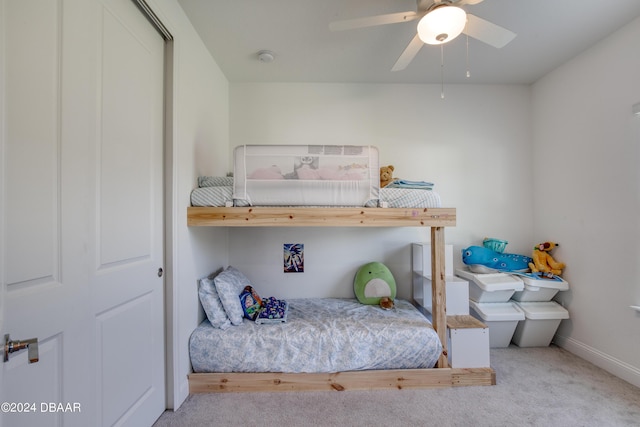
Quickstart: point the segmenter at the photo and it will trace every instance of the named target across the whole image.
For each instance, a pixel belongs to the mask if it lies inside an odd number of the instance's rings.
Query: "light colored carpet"
[[[546,427],[589,426],[640,426],[640,389],[555,346],[540,348],[520,348],[512,346],[508,348],[491,350],[491,364],[496,372],[497,386],[448,388],[444,389],[328,392],[304,392],[203,394],[191,395],[177,411],[164,413],[156,423],[155,427],[174,426],[369,426],[373,425],[396,426],[542,426]]]

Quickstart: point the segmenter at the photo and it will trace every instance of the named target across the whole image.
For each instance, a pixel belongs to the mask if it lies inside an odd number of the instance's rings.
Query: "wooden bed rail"
[[[441,369],[418,369],[357,371],[330,373],[197,373],[189,374],[189,393],[224,392],[329,391],[371,390],[385,389],[445,388],[463,386],[487,386],[496,384],[495,372],[489,368],[445,368]]]
[[[455,226],[456,220],[456,208],[356,208],[346,207],[342,208],[298,207],[188,207],[187,218],[187,226],[252,227],[275,226],[292,227],[300,226],[305,227],[446,227]]]

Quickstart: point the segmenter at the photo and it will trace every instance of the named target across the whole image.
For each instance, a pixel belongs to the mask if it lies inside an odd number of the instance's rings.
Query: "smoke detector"
[[[257,53],[257,55],[258,59],[262,62],[264,63],[268,63],[272,62],[275,58],[275,54],[271,51],[267,50],[262,50]]]

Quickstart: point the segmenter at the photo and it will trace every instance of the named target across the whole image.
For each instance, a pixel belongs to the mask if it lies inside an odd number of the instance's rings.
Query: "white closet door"
[[[163,100],[163,63],[164,41],[130,0],[108,0],[102,12],[102,23],[100,107],[100,129],[97,144],[95,170],[95,268],[92,279],[96,328],[98,388],[102,425],[111,425],[124,417],[129,417],[128,425],[141,426],[155,421],[165,407],[164,378],[164,352],[163,279],[159,270],[163,265],[163,202],[162,198]]]
[[[11,353],[0,371],[0,401],[16,402],[16,412],[0,413],[0,425],[59,426],[151,425],[165,408],[163,278],[157,274],[163,263],[163,212],[162,187],[164,40],[130,0],[0,0],[0,63],[2,71],[0,154],[2,163],[0,178],[0,309],[0,332],[14,340],[38,338],[39,361],[28,364],[28,349]],[[24,413],[26,402],[33,413]]]

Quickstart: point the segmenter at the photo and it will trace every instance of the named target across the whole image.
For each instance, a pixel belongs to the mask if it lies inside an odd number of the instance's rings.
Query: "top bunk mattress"
[[[379,199],[379,164],[377,148],[370,146],[340,145],[243,145],[234,149],[234,176],[233,199],[237,200],[239,205],[267,206],[365,206]]]
[[[392,188],[380,188],[380,200],[371,200],[364,205],[365,207],[412,208],[438,208],[442,207],[441,199],[439,193],[433,190],[406,189]],[[234,200],[232,196],[233,189],[231,185],[227,186],[216,186],[200,187],[193,190],[191,194],[191,205],[203,207],[244,207],[251,206],[244,200]]]
[[[191,206],[210,207],[246,207],[250,205],[247,201],[233,198],[233,178],[229,177],[220,177],[202,176],[198,178],[198,187],[191,192]],[[363,206],[368,207],[411,208],[438,208],[442,207],[441,199],[439,193],[433,190],[385,187],[379,189],[379,200],[372,199]]]

